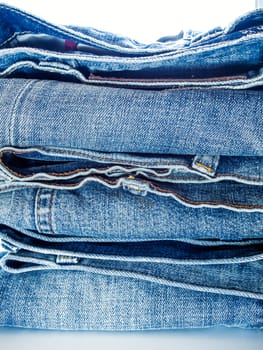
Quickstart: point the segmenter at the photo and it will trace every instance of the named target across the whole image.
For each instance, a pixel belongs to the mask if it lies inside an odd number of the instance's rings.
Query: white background
[[[71,24],[83,26],[89,26],[129,36],[142,42],[151,42],[156,40],[161,36],[177,34],[181,29],[185,29],[207,30],[219,25],[224,26],[240,15],[254,8],[255,4],[255,0],[163,0],[99,0],[47,0],[43,1],[33,0],[6,0],[5,3],[15,6],[30,12],[52,22],[60,24]]]
[[[18,7],[47,20],[59,24],[72,24],[82,26],[89,26],[128,36],[145,43],[152,42],[165,35],[174,35],[182,29],[188,29],[207,30],[219,25],[224,26],[240,15],[254,8],[255,0],[196,0],[190,1],[162,0],[158,1],[144,0],[121,1],[109,0],[82,1],[78,0],[68,1],[52,1],[6,0],[5,3]],[[124,333],[56,332],[35,331],[12,329],[1,329],[0,334],[0,348],[5,350],[58,349],[97,349],[115,350],[122,349],[169,350],[173,349],[188,350],[229,350],[263,350],[263,331],[248,331],[237,329],[217,329],[164,332]]]

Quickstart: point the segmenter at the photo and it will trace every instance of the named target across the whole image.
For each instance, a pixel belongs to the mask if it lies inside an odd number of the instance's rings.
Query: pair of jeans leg
[[[39,146],[60,147],[109,152],[127,152],[139,153],[196,155],[262,156],[262,134],[263,124],[261,115],[262,109],[262,94],[260,90],[243,90],[239,91],[223,90],[198,89],[151,91],[92,86],[54,81],[22,79],[1,79],[0,83],[1,99],[0,109],[1,113],[0,136],[1,144],[20,147]]]
[[[68,330],[108,330],[112,331],[121,330],[155,330],[210,327],[219,325],[246,328],[261,328],[263,323],[262,312],[262,300],[202,292],[198,292],[125,277],[109,276],[80,271],[48,271],[39,271],[23,274],[11,274],[1,271],[0,286],[1,293],[0,306],[0,326]]]
[[[172,198],[150,194],[139,196],[122,189],[111,189],[99,183],[92,182],[74,190],[49,189],[45,188],[40,189],[30,188],[2,192],[0,198],[1,224],[35,238],[55,242],[71,240],[80,241],[87,240],[91,242],[128,242],[162,240],[196,241],[197,244],[208,242],[212,245],[217,243],[234,244],[239,244],[262,239],[262,224],[263,216],[261,212],[247,211],[234,211],[224,208],[193,208],[182,205]]]

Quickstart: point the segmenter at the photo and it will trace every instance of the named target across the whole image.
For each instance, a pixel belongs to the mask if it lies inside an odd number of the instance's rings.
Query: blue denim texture
[[[1,102],[1,144],[13,146],[0,148],[0,175],[3,180],[0,184],[1,191],[30,187],[71,189],[78,188],[89,182],[99,182],[112,189],[122,188],[143,197],[149,193],[172,198],[189,207],[206,207],[227,208],[232,210],[257,211],[262,212],[263,206],[262,197],[262,138],[261,103],[262,95],[260,91],[204,90],[172,90],[157,92],[107,87],[99,87],[46,80],[42,81],[27,79],[2,79],[0,83],[3,98]],[[250,125],[245,130],[240,124]],[[214,122],[210,123],[212,114]],[[5,115],[11,116],[7,121]]]
[[[259,299],[263,298],[261,278],[262,270],[262,214],[246,213],[242,215],[226,210],[216,213],[208,208],[199,213],[197,208],[190,211],[166,199],[163,202],[154,198],[142,197],[143,202],[125,191],[120,197],[120,192],[112,194],[110,190],[106,191],[101,185],[91,187],[87,186],[75,191],[58,191],[27,189],[2,193],[2,200],[1,237],[10,252],[2,258],[1,264],[7,271],[15,273],[45,269],[87,270],[102,274],[117,275],[153,281],[162,284],[172,285],[197,290],[233,295],[254,297]],[[248,230],[250,225],[249,219],[259,223],[253,224],[254,235]],[[187,221],[180,226],[176,222],[181,218]],[[165,218],[154,213],[164,212]],[[178,211],[178,218],[171,216],[176,215],[176,207]],[[225,221],[225,228],[219,225]],[[21,218],[21,209],[25,217]],[[97,218],[93,213],[97,211]],[[235,218],[239,225],[235,225]],[[101,211],[98,203],[101,202]],[[105,211],[109,217],[104,216]]]
[[[98,87],[81,84],[69,83],[47,80],[13,79],[0,79],[1,100],[0,109],[1,113],[0,136],[1,144],[21,147],[36,146],[54,146],[110,152],[156,153],[170,154],[252,156],[263,156],[263,150],[262,132],[263,126],[262,115],[262,94],[260,90],[215,90],[209,89],[201,90],[190,89],[155,91],[148,91],[133,89],[123,89],[111,87]]]
[[[262,224],[263,216],[261,212],[235,211],[224,208],[189,208],[171,198],[149,194],[145,196],[139,196],[122,189],[113,189],[106,187],[99,183],[93,182],[78,189],[68,190],[41,188],[30,188],[3,192],[0,197],[0,216],[2,225],[24,233],[25,235],[46,241],[62,242],[66,241],[115,242],[166,240],[195,241],[198,245],[206,242],[210,245],[221,244],[241,244],[249,241],[262,240]]]
[[[0,261],[2,267],[0,285],[0,325],[52,329],[125,330],[205,327],[219,325],[255,328],[262,328],[263,306],[262,260],[263,256],[263,199],[262,44],[263,10],[258,10],[241,17],[225,29],[215,28],[206,33],[184,32],[173,38],[162,38],[153,44],[145,45],[125,37],[89,28],[57,26],[6,5],[0,5],[0,235],[6,251]],[[17,289],[14,309],[10,309],[11,291]]]
[[[8,325],[12,327],[34,328],[66,330],[106,330],[110,331],[151,330],[213,327],[217,325],[246,328],[262,328],[263,321],[262,312],[262,300],[194,291],[162,285],[155,283],[123,277],[101,275],[82,271],[53,271],[34,271],[24,274],[9,274],[1,270],[0,285],[1,294],[0,305],[0,325]]]

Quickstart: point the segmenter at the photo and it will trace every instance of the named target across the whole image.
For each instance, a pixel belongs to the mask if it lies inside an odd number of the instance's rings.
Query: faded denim
[[[80,271],[39,271],[23,274],[11,274],[1,271],[0,284],[1,295],[0,304],[0,325],[14,327],[67,330],[106,330],[110,331],[151,330],[193,328],[199,328],[215,326],[226,326],[246,328],[262,328],[263,323],[262,308],[262,300],[194,291],[162,285],[156,283],[124,277],[108,276]]]
[[[56,26],[14,8],[0,4],[0,237],[6,250],[1,259],[1,280],[0,325],[52,329],[122,330],[188,328],[220,325],[254,328],[262,328],[263,306],[262,260],[263,256],[263,155],[262,88],[263,10],[258,10],[241,17],[226,29],[216,28],[206,33],[183,32],[174,38],[162,38],[154,44],[145,45],[124,37],[88,28]]]
[[[6,271],[18,273],[49,269],[82,270],[101,274],[123,276],[199,291],[208,291],[221,294],[242,296],[263,299],[262,270],[262,213],[234,212],[224,209],[188,209],[172,200],[164,199],[150,195],[139,197],[127,192],[107,190],[101,185],[95,183],[77,190],[23,189],[2,193],[1,237],[8,252],[1,260],[1,265]],[[177,221],[182,218],[186,221],[180,226]],[[21,210],[25,214],[21,218]]]
[[[13,79],[0,79],[1,100],[0,105],[1,120],[0,125],[0,141],[3,146],[17,146],[21,147],[40,146],[62,147],[89,150],[111,152],[155,153],[173,154],[249,156],[263,156],[263,150],[262,129],[263,131],[262,110],[263,95],[260,90],[197,90],[193,89],[154,91],[149,91],[108,87],[100,87],[47,80]]]

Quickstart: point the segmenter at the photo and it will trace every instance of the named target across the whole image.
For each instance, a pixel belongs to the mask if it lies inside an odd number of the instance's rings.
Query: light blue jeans
[[[125,277],[109,276],[80,271],[34,271],[24,274],[10,274],[1,270],[0,283],[1,296],[0,301],[0,325],[4,326],[43,329],[74,330],[107,330],[112,331],[149,330],[193,328],[199,328],[215,326],[222,326],[248,328],[262,328],[263,323],[262,308],[262,300],[204,292],[198,292]]]
[[[0,236],[7,251],[1,258],[1,325],[43,328],[112,330],[161,329],[223,325],[255,328],[262,327],[263,301],[262,265],[263,251],[263,196],[262,47],[262,32],[263,12],[259,10],[240,18],[225,30],[218,28],[204,34],[190,33],[172,42],[164,38],[152,45],[146,46],[126,38],[88,28],[84,29],[58,27],[15,9],[0,4],[0,94]],[[18,291],[13,298],[13,289]]]

